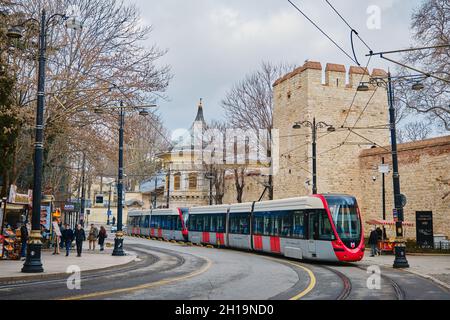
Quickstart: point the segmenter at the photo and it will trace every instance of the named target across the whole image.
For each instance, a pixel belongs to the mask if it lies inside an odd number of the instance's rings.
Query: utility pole
[[[154,193],[153,208],[156,209],[157,205],[157,181],[158,177],[156,174],[155,179]]]
[[[388,93],[389,109],[390,123],[391,145],[393,175],[394,202],[394,205],[398,215],[398,219],[396,222],[396,233],[395,254],[395,258],[393,266],[395,268],[408,268],[409,266],[406,256],[406,246],[403,237],[403,225],[404,217],[403,213],[402,196],[400,190],[400,179],[398,167],[398,157],[396,135],[395,108],[394,110],[394,95],[390,71],[388,74]]]
[[[79,223],[81,223],[81,221],[83,221],[82,224],[84,228],[85,214],[85,164],[85,153],[83,150],[82,163],[82,168],[81,187],[81,194],[80,213],[80,219]]]
[[[209,181],[209,204],[210,206],[213,205],[213,198],[212,191],[213,179],[212,168],[212,164],[210,164]]]
[[[324,122],[320,122],[316,124],[316,120],[314,116],[312,124],[310,121],[296,122],[293,127],[293,129],[300,129],[303,127],[301,126],[310,127],[312,130],[312,172],[312,194],[317,194],[317,168],[316,163],[317,159],[316,148],[316,134],[318,128],[327,128],[327,132],[335,132],[336,129],[331,125],[329,125]]]
[[[110,183],[109,193],[108,200],[107,218],[107,225],[110,225],[110,221],[111,207],[111,197],[112,187],[112,183]]]
[[[171,173],[170,162],[169,165],[167,177],[167,192],[166,207],[169,208],[170,200],[170,177]]]
[[[45,93],[45,67],[46,59],[45,55],[46,51],[46,11],[42,10],[40,23],[39,44],[38,86],[37,95],[36,124],[35,133],[34,156],[34,171],[32,201],[32,228],[25,262],[21,271],[25,273],[39,273],[44,271],[41,260],[41,252],[42,246],[40,224],[41,209],[42,187],[43,153],[44,149],[43,145],[44,141],[44,119]]]
[[[123,101],[120,101],[119,131],[119,153],[118,176],[117,191],[118,195],[117,204],[117,229],[115,238],[114,249],[112,255],[115,256],[121,256],[125,255],[123,248],[122,218],[123,206],[122,202],[123,190],[123,156],[124,134],[124,120],[125,112],[123,106]]]
[[[382,176],[382,214],[383,220],[386,220],[386,205],[385,186],[385,174],[383,171]],[[383,240],[384,240],[386,232],[385,226],[383,226]],[[382,162],[383,166],[385,164],[385,160],[383,156],[382,158]]]

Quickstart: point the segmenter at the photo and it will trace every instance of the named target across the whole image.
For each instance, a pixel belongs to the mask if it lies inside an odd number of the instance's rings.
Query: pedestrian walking
[[[383,232],[380,227],[377,227],[376,229],[377,235],[377,239],[378,241],[382,241],[383,239]],[[380,250],[377,246],[377,254],[380,255],[381,255],[381,248]]]
[[[76,229],[74,233],[75,241],[76,241],[77,253],[77,257],[81,257],[83,242],[84,241],[86,240],[85,232],[81,225],[82,224],[78,224]]]
[[[99,231],[98,230],[93,223],[92,225],[91,223],[91,227],[90,229],[88,238],[89,242],[89,250],[91,250],[91,244],[93,249],[95,252],[95,244],[99,235]]]
[[[27,224],[23,223],[20,229],[21,237],[21,257],[24,258],[26,257],[26,253],[28,237],[28,230],[26,225]]]
[[[104,249],[104,244],[106,237],[107,239],[107,234],[106,229],[102,226],[101,225],[98,237],[98,242],[100,247],[100,251],[103,251]]]
[[[69,256],[70,248],[71,248],[71,244],[74,238],[74,233],[72,229],[70,228],[69,224],[65,223],[65,228],[62,232],[62,241],[64,242],[66,249],[66,256]]]
[[[113,215],[112,222],[113,227],[115,225],[115,221],[116,221],[115,217]]]
[[[371,255],[369,256],[374,257],[377,253],[378,234],[377,232],[375,228],[374,226],[370,234],[368,243],[371,247]]]
[[[60,240],[60,249],[63,249],[65,245],[64,241],[63,240],[61,235]],[[59,226],[60,233],[62,234],[62,233],[64,229],[64,227],[62,223],[60,223]]]

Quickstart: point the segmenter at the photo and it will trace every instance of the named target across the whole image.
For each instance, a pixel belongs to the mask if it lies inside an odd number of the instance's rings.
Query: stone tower
[[[295,122],[308,120],[312,122],[315,116],[317,122],[326,122],[337,130],[333,133],[328,133],[326,129],[319,129],[317,133],[317,181],[318,193],[334,192],[354,194],[359,189],[360,181],[358,158],[361,151],[377,145],[384,146],[389,144],[387,92],[384,88],[369,86],[368,92],[357,92],[358,83],[369,80],[369,71],[360,67],[349,67],[348,80],[345,65],[327,63],[323,78],[321,62],[308,61],[302,66],[285,75],[274,83],[274,129],[279,131],[279,171],[274,173],[274,195],[276,199],[310,194],[312,190],[312,173],[311,128],[305,127],[296,130],[292,128]],[[371,75],[379,77],[387,75],[383,70],[374,69]]]

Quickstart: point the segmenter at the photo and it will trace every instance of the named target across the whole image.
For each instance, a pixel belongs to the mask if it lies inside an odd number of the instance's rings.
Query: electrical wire
[[[345,125],[349,115],[351,111],[355,101],[358,94],[358,90],[356,89],[351,103],[349,107],[345,118],[341,126],[341,129]],[[371,57],[373,56],[369,56],[369,58],[366,65],[365,70],[368,70],[368,67],[371,61]],[[364,72],[361,76],[359,83],[360,81],[361,83],[365,75]]]
[[[369,50],[370,52],[374,52],[373,51],[367,43],[360,37],[358,33],[347,21],[338,11],[328,0],[325,0],[327,3],[335,12],[343,21],[351,30],[351,31],[355,33],[355,34],[360,40]]]
[[[287,1],[298,11],[312,24],[326,37],[341,51],[352,61],[358,64],[358,63],[355,59],[351,57],[351,55],[346,52],[341,46],[326,33],[311,19],[297,6],[290,0]]]

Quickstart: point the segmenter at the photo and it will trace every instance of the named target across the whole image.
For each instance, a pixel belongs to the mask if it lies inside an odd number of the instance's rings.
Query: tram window
[[[203,218],[203,231],[205,232],[209,232],[210,228],[210,219],[209,215],[204,215]]]
[[[197,218],[196,220],[195,231],[202,231],[203,229],[203,216],[199,215],[197,215],[196,218]]]
[[[270,215],[264,215],[264,228],[263,235],[264,235],[268,236],[272,234],[272,220]]]
[[[249,215],[245,213],[240,213],[236,214],[231,214],[230,217],[230,233],[237,234],[249,234]]]
[[[155,219],[154,226],[156,228],[160,228],[160,220],[161,216],[155,216],[154,219]]]
[[[177,216],[176,219],[176,230],[182,230],[182,226],[180,218]]]
[[[216,232],[217,228],[217,215],[210,215],[211,218],[210,229],[209,231],[212,232]]]
[[[304,219],[304,212],[299,210],[293,212],[293,237],[297,238],[304,239],[304,224],[305,226]]]
[[[195,228],[197,221],[197,217],[196,215],[192,215],[190,216],[189,217],[189,230],[194,231],[198,231]]]
[[[334,237],[332,229],[328,215],[326,211],[322,211],[322,212],[319,217],[319,239],[322,240],[334,240]]]
[[[292,235],[292,216],[291,214],[287,212],[283,212],[282,216],[281,217],[281,236],[286,237],[291,237]]]
[[[220,214],[222,215],[217,215],[217,232],[221,233],[225,232],[225,219],[226,219],[224,214]]]
[[[143,226],[141,227],[145,228],[149,228],[149,224],[150,216],[147,215],[143,217],[144,219]]]
[[[260,235],[264,234],[264,215],[257,213],[254,215],[253,226],[253,233],[257,235]]]

